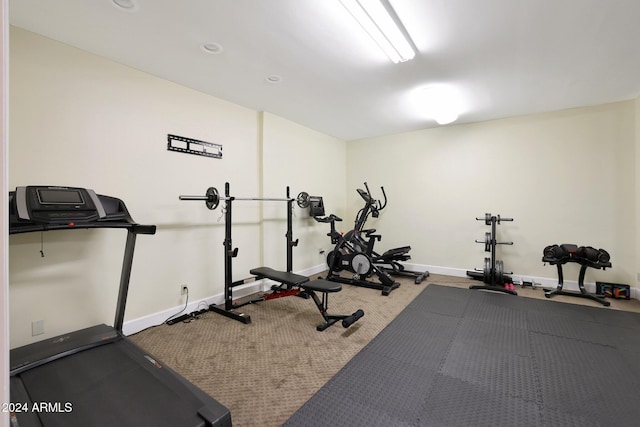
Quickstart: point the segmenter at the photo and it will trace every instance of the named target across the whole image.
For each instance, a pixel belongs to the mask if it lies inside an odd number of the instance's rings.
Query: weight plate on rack
[[[496,264],[496,283],[499,287],[500,286],[504,285],[504,274],[503,261],[497,259]]]
[[[491,280],[491,259],[486,257],[485,256],[484,260],[483,279],[484,283],[489,284]]]

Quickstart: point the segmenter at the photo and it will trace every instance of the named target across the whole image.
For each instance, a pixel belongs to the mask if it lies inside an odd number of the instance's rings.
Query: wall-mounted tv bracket
[[[167,149],[170,151],[175,151],[189,154],[193,154],[207,157],[218,158],[222,158],[222,145],[174,135],[168,134],[167,136],[168,140]]]

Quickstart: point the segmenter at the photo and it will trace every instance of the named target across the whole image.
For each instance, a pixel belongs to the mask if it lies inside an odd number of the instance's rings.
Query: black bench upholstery
[[[273,286],[270,294],[264,295],[243,304],[248,304],[266,300],[296,295],[306,298],[312,298],[325,322],[315,328],[321,332],[341,319],[344,328],[349,327],[365,314],[362,310],[358,310],[350,315],[331,315],[327,313],[328,303],[328,294],[342,291],[341,284],[322,279],[310,280],[308,277],[289,272],[275,270],[269,267],[260,267],[249,270],[254,275],[258,279],[268,279],[280,282],[280,286]],[[315,292],[322,293],[321,299]],[[288,289],[283,289],[284,285]]]
[[[250,273],[260,278],[264,278],[273,280],[291,286],[300,286],[305,283],[309,281],[308,277],[293,273],[284,271],[275,270],[269,267],[259,267],[250,270]]]
[[[309,281],[301,285],[303,289],[315,291],[319,292],[328,293],[338,292],[342,290],[341,284],[321,279],[317,279],[315,280]]]
[[[316,279],[307,282],[300,286],[304,289],[303,293],[311,297],[314,301],[320,313],[323,317],[324,323],[317,325],[316,330],[322,331],[339,321],[342,321],[342,327],[347,328],[361,318],[364,314],[363,310],[359,309],[355,312],[349,315],[336,315],[328,314],[328,294],[338,292],[342,290],[341,284],[323,279]],[[322,299],[315,293],[318,292],[322,294]]]

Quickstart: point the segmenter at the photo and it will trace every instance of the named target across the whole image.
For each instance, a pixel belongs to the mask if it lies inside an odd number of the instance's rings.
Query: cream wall
[[[156,236],[138,236],[125,322],[147,317],[158,324],[187,303],[180,293],[181,284],[189,285],[189,304],[221,296],[224,290],[223,252],[224,226],[221,208],[210,212],[203,202],[178,201],[178,195],[203,195],[208,187],[215,186],[223,195],[225,182],[230,182],[232,195],[240,197],[272,196],[284,197],[284,183],[299,193],[324,172],[320,169],[301,181],[297,176],[305,171],[304,164],[296,164],[300,151],[279,150],[278,143],[285,131],[289,140],[304,143],[306,152],[316,151],[315,145],[325,142],[328,138],[270,115],[264,124],[262,114],[154,77],[20,29],[11,28],[11,139],[9,169],[9,189],[24,185],[62,185],[88,187],[99,193],[123,198],[136,222],[158,225]],[[99,230],[19,234],[10,237],[10,335],[12,347],[98,323],[112,324],[126,232],[120,230]],[[262,203],[234,203],[233,246],[240,250],[233,264],[235,281],[249,276],[249,270],[264,263],[263,254],[271,254],[272,239],[264,239],[266,250],[260,250],[263,230]],[[167,133],[223,144],[223,160],[167,151]],[[338,188],[341,203],[344,199],[344,171],[334,178],[329,177],[326,184]],[[295,267],[301,270],[317,267],[319,260],[297,255]],[[31,322],[44,319],[46,334],[31,338]],[[336,155],[342,157],[337,166],[344,169],[344,142],[331,139]],[[44,242],[45,257],[40,257],[41,237]],[[268,159],[261,159],[264,142]],[[306,238],[305,232],[294,231],[297,237]],[[278,157],[273,163],[270,156],[278,151]],[[304,212],[296,207],[298,220]],[[270,177],[262,182],[262,171]]]
[[[328,214],[332,212],[342,216],[346,198],[345,186],[346,176],[346,149],[345,142],[304,127],[269,113],[263,113],[263,192],[266,197],[277,197],[285,191],[286,186],[290,186],[291,196],[295,198],[303,191],[313,196],[323,196]],[[309,209],[300,209],[294,202],[293,231],[293,240],[298,239],[298,246],[293,249],[293,270],[297,271],[311,267],[325,268],[325,254],[331,246],[329,237],[325,234],[329,231],[328,225],[319,223],[309,217]],[[265,233],[264,250],[264,264],[282,269],[286,268],[286,249],[284,236],[286,229],[286,207],[281,203],[264,203]],[[307,274],[319,272],[315,269]]]
[[[223,294],[223,223],[221,210],[208,211],[202,202],[180,202],[180,194],[202,195],[211,185],[223,192],[225,182],[230,182],[233,197],[284,197],[288,185],[294,198],[301,191],[323,196],[327,211],[345,218],[339,229],[348,230],[361,203],[355,191],[366,180],[377,197],[382,184],[388,192],[389,204],[380,218],[369,223],[383,235],[379,250],[410,244],[414,263],[430,267],[430,271],[464,275],[465,270],[481,266],[485,253],[475,239],[482,239],[488,228],[474,218],[488,212],[516,218],[498,227],[499,238],[516,242],[499,248],[498,257],[519,276],[555,280],[555,269],[540,262],[542,247],[552,243],[574,243],[606,248],[612,255],[613,269],[588,274],[587,281],[603,280],[636,285],[638,236],[636,208],[637,192],[637,101],[466,125],[457,125],[345,143],[268,113],[253,111],[137,71],[19,29],[11,29],[11,74],[9,187],[33,184],[78,185],[124,199],[136,221],[158,225],[156,236],[139,236],[125,321],[160,321],[187,302],[178,290],[187,283],[192,304]],[[115,230],[81,230],[10,236],[11,347],[86,326],[112,322],[125,235]],[[280,202],[235,202],[234,209],[233,246],[240,250],[233,264],[235,281],[246,277],[250,268],[262,265],[285,268],[285,204]],[[301,241],[294,251],[294,271],[310,274],[324,267],[324,252],[330,249],[327,224],[317,224],[297,205],[294,209],[294,239]],[[166,151],[166,135],[170,133],[223,144],[224,159],[217,160]],[[46,335],[31,338],[31,321],[45,320]],[[566,281],[576,279],[578,270],[567,266]],[[41,236],[44,240],[45,258],[40,257]]]
[[[483,245],[474,243],[475,239],[482,240],[490,228],[474,218],[483,217],[486,212],[514,218],[515,222],[504,222],[498,226],[498,240],[515,242],[513,246],[499,245],[497,258],[504,261],[505,270],[524,277],[557,279],[556,269],[541,262],[543,248],[550,244],[572,243],[606,249],[611,255],[613,269],[587,272],[587,283],[599,280],[636,285],[636,165],[635,102],[631,101],[551,113],[471,124],[457,125],[350,142],[347,151],[347,179],[349,208],[353,216],[362,203],[355,191],[366,179],[372,189],[384,184],[390,203],[378,220],[368,223],[382,234],[381,249],[411,244],[413,257],[412,262],[430,266],[435,270],[464,275],[467,269],[482,268],[485,255]],[[578,265],[566,265],[564,282],[577,280]]]

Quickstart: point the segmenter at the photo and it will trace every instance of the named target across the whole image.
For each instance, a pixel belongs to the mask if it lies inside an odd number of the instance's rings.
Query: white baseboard
[[[464,269],[436,266],[419,264],[403,263],[408,270],[417,271],[424,271],[425,269],[432,274],[438,274],[456,277],[467,277],[466,272],[470,269]],[[533,283],[537,287],[541,287],[555,289],[558,284],[558,277],[545,277],[526,275],[514,273],[509,275],[516,283],[521,283],[525,281]],[[578,280],[563,280],[563,289],[570,291],[579,291]],[[585,289],[589,292],[595,293],[596,289],[596,282],[584,282]],[[640,299],[640,289],[632,287],[630,289],[630,295],[632,299]]]
[[[191,313],[206,308],[213,304],[218,305],[224,304],[224,293],[220,293],[209,297],[188,303],[186,307],[184,305],[174,307],[142,317],[124,322],[123,327],[123,333],[128,336],[149,328],[163,324],[166,321],[171,317]],[[234,299],[241,298],[260,292],[269,290],[275,282],[265,279],[234,287],[233,294]],[[297,274],[308,276],[312,276],[320,273],[326,270],[326,265],[322,264],[311,268],[295,272]]]
[[[125,322],[123,326],[123,334],[128,335],[134,334],[148,328],[162,324],[172,316],[178,314],[190,313],[207,307],[212,304],[224,304],[224,294],[220,293],[197,301],[190,302],[183,311],[183,306],[178,306]],[[467,269],[456,268],[410,263],[403,263],[407,270],[419,272],[427,271],[431,274],[437,274],[458,277],[467,277]],[[259,292],[268,290],[274,282],[267,280],[261,280],[234,288],[234,298],[241,298]],[[515,274],[511,274],[512,279],[519,284],[523,281],[532,282],[536,287],[555,288],[558,282],[557,278],[552,278]],[[295,273],[300,275],[312,276],[326,271],[326,264],[321,264]],[[562,289],[572,291],[579,291],[578,281],[565,280]],[[640,289],[631,287],[631,298],[640,300]],[[595,293],[595,282],[588,282],[584,284],[588,292]]]

